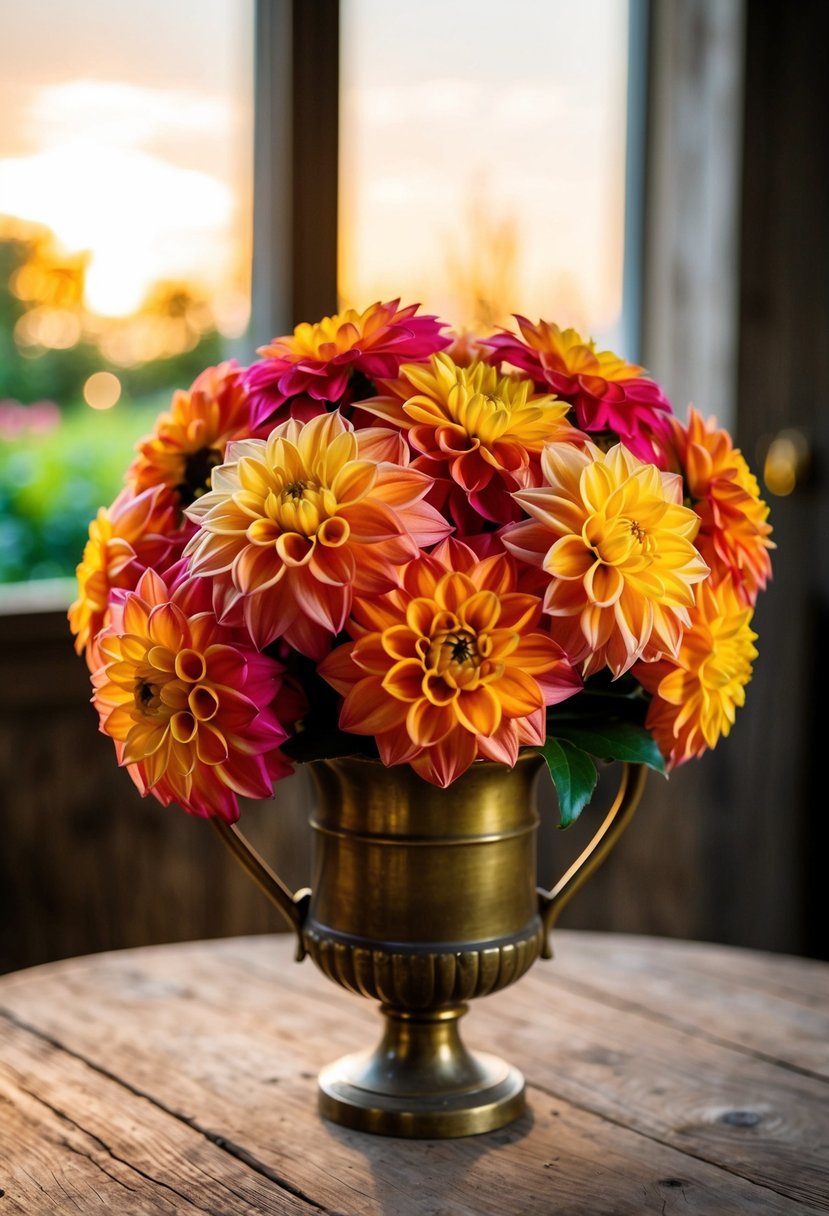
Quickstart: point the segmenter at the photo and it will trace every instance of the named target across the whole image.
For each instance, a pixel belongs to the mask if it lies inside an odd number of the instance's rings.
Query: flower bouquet
[[[711,748],[731,727],[755,658],[753,602],[769,577],[770,528],[756,482],[726,432],[692,412],[683,425],[654,380],[570,330],[517,317],[517,331],[453,337],[434,316],[392,302],[306,324],[267,346],[246,370],[230,363],[204,371],[139,445],[122,494],[92,523],[69,620],[91,670],[99,722],[140,791],[214,821],[227,844],[295,926],[299,945],[333,981],[380,1002],[387,1026],[378,1050],[343,1058],[320,1075],[321,1112],[346,1126],[397,1135],[456,1136],[500,1127],[524,1109],[524,1078],[502,1060],[466,1051],[456,1028],[468,1000],[516,981],[548,947],[547,935],[562,905],[615,841],[637,803],[646,766],[663,771]],[[290,894],[237,830],[238,797],[267,798],[275,782],[305,760],[317,779],[313,892]],[[553,775],[562,826],[572,823],[592,796],[600,760],[625,761],[617,800],[581,857],[551,892],[536,890],[534,786],[542,755]]]
[[[512,767],[523,750],[543,752],[557,790],[562,826],[572,822],[592,796],[599,758],[641,763],[663,771],[702,753],[730,731],[756,656],[751,622],[754,603],[770,574],[768,513],[753,476],[727,433],[691,410],[686,424],[677,419],[661,387],[636,367],[567,329],[517,316],[515,329],[487,336],[451,335],[437,318],[395,301],[305,324],[263,348],[248,369],[231,362],[204,371],[139,444],[121,495],[91,523],[69,622],[90,669],[100,724],[140,791],[199,816],[236,820],[239,795],[261,800],[298,762],[349,754],[378,757],[384,766],[408,766],[425,782],[447,788],[480,759]]]

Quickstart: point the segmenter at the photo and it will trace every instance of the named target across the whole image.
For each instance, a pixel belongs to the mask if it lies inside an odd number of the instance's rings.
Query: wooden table
[[[0,979],[0,1216],[63,1213],[169,1213],[422,1216],[694,1214],[771,1213],[788,1216],[829,1210],[829,966],[815,962],[692,943],[561,931],[555,936],[556,960],[536,965],[515,987],[474,1004],[464,1028],[469,1045],[501,1052],[524,1071],[529,1085],[529,1112],[511,1127],[479,1137],[452,1141],[403,1141],[350,1132],[325,1122],[316,1113],[316,1073],[330,1059],[375,1040],[380,1020],[369,1002],[340,991],[308,965],[293,965],[289,938],[263,937],[150,948],[70,960]]]

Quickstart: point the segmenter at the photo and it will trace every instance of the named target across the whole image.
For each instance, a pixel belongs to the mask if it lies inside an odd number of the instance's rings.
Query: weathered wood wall
[[[139,797],[127,774],[117,768],[111,741],[98,732],[84,662],[75,656],[64,615],[55,612],[0,616],[0,970],[14,969],[55,958],[131,945],[281,929],[279,917],[234,863],[209,824]],[[300,814],[306,778],[304,774],[281,788],[279,800],[246,808],[245,825],[255,843],[280,866],[287,880],[300,884],[307,869],[305,835]]]

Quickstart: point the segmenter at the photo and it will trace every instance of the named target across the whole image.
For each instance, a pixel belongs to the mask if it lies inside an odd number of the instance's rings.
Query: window
[[[375,299],[405,295],[460,326],[493,328],[515,310],[572,325],[611,345],[621,346],[625,225],[629,6],[621,0],[588,0],[580,4],[523,0],[506,10],[494,0],[423,0],[417,5],[390,5],[380,0],[345,0],[342,11],[339,291],[344,304],[360,307]]]
[[[32,0],[5,13],[0,49],[0,177],[0,582],[70,575],[80,555],[90,517],[116,494],[134,442],[178,387],[186,387],[203,367],[230,355],[249,323],[252,202],[252,0],[147,0],[137,7],[118,0],[80,0],[64,5]]]

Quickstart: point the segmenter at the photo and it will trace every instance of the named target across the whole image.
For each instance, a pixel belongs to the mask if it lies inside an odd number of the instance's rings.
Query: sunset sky
[[[516,1],[506,10],[501,0],[420,0],[415,4],[373,0],[343,0],[340,289],[346,301],[361,307],[378,297],[419,298],[452,319],[475,288],[509,294],[504,306],[610,333],[618,320],[621,298],[627,6],[624,0]],[[252,108],[252,0],[64,0],[4,1],[0,49],[0,212],[47,224],[70,253],[89,249],[88,303],[103,315],[128,315],[157,279],[180,278],[232,300],[246,285],[250,244]]]
[[[620,314],[623,240],[628,6],[625,0],[513,0],[418,0],[416,4],[371,0],[347,0],[343,7],[341,175],[341,291],[352,302],[381,296],[395,277],[445,315],[455,316],[457,265],[474,278],[493,277],[492,235],[514,226],[515,250],[511,273],[501,275],[510,297],[506,307],[611,334]]]
[[[250,234],[252,153],[251,0],[144,0],[138,5],[112,0],[30,0],[18,5],[5,0],[0,45],[0,212],[47,224],[69,252],[87,249],[93,254],[87,281],[88,302],[93,310],[114,316],[132,312],[156,280],[181,278],[213,291],[231,292],[247,283]]]

